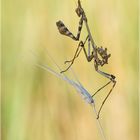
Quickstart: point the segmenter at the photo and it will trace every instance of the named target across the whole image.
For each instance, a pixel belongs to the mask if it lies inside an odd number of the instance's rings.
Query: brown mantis
[[[95,92],[92,96],[93,97],[95,95],[102,89],[108,85],[109,85],[112,81],[113,85],[106,97],[103,101],[100,108],[99,107],[98,115],[98,119],[101,110],[105,102],[109,96],[116,84],[115,76],[111,74],[109,74],[100,70],[99,71],[99,66],[105,66],[103,65],[108,64],[108,59],[111,55],[112,54],[107,54],[107,48],[99,47],[97,47],[94,41],[92,36],[88,25],[88,21],[85,13],[81,5],[81,4],[80,0],[78,0],[78,6],[75,11],[78,16],[79,17],[80,17],[79,25],[77,35],[75,36],[72,34],[64,24],[62,21],[55,22],[58,28],[58,29],[61,34],[69,37],[76,41],[79,41],[82,28],[84,21],[88,34],[84,42],[82,41],[80,41],[77,48],[74,56],[72,60],[66,61],[64,62],[66,63],[70,63],[70,65],[65,70],[61,71],[61,73],[65,72],[71,67],[74,62],[74,61],[79,55],[81,51],[82,50],[83,50],[87,60],[89,62],[93,60],[94,62],[94,66],[96,71],[103,76],[109,79],[110,81],[102,87]],[[85,48],[85,45],[87,41],[88,39],[88,53]],[[92,52],[90,52],[91,47],[92,45]]]

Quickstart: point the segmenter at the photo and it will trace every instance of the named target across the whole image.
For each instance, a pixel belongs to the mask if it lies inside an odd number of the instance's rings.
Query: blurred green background
[[[64,61],[72,58],[78,44],[69,38],[60,35],[55,24],[60,18],[75,35],[76,35],[79,19],[75,13],[76,4],[76,0],[9,0],[3,0],[2,3],[2,139],[5,140],[94,140],[100,140],[99,132],[96,123],[95,117],[90,106],[83,101],[72,87],[49,73],[35,66],[36,63],[45,63],[59,72],[53,64],[47,57],[46,48],[63,70],[65,68]],[[108,48],[108,52],[112,54],[108,64],[101,69],[116,76],[117,84],[111,95],[104,106],[100,117],[107,139],[112,140],[138,140],[138,1],[120,0],[82,0],[82,4],[88,18],[89,25],[95,41],[98,46],[103,46]],[[107,82],[105,78],[96,73],[93,66],[93,62],[88,63],[82,51],[79,57],[75,62],[73,66],[78,78],[88,91],[92,94],[101,86]],[[95,97],[98,108],[109,89],[109,86]],[[81,40],[87,35],[85,28],[82,31]],[[68,75],[72,77],[69,70]]]

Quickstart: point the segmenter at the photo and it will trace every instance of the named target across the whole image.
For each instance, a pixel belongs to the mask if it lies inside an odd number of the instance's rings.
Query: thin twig
[[[106,140],[107,140],[102,126],[100,120],[101,119],[96,119],[96,120],[98,127],[101,137],[101,139]],[[96,116],[97,118],[98,114],[95,106],[95,103],[92,103],[91,105]]]

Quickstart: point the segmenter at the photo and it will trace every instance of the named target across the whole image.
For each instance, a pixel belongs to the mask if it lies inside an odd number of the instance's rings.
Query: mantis
[[[87,18],[83,8],[82,8],[80,0],[78,0],[78,6],[75,11],[77,15],[80,19],[79,22],[78,31],[76,36],[74,36],[72,32],[69,31],[69,30],[61,20],[57,21],[56,24],[58,29],[60,33],[61,34],[71,38],[75,41],[79,41],[79,43],[73,58],[71,60],[67,61],[65,61],[65,65],[66,63],[70,63],[70,65],[64,70],[60,72],[63,73],[65,72],[71,67],[75,60],[79,55],[82,49],[88,62],[91,62],[93,59],[95,71],[99,73],[101,75],[110,80],[109,81],[109,82],[102,87],[93,94],[92,97],[96,95],[98,92],[111,83],[113,83],[112,87],[108,93],[106,97],[103,101],[100,108],[99,109],[98,115],[97,119],[98,118],[101,110],[105,102],[114,88],[116,84],[115,76],[111,74],[102,71],[98,68],[101,66],[101,67],[108,63],[108,60],[110,57],[112,55],[107,53],[107,48],[103,48],[102,46],[98,48],[94,41],[90,31]],[[85,41],[80,40],[80,36],[83,25],[83,23],[85,24],[88,34],[85,40]],[[88,40],[88,52],[86,51],[85,46],[85,45]],[[91,45],[92,47],[92,53],[91,50]]]

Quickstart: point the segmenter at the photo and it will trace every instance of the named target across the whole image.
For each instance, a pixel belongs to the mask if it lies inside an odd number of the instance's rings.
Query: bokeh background
[[[69,38],[64,36],[60,35],[55,24],[60,18],[74,34],[76,34],[79,20],[75,12],[77,0],[4,0],[2,3],[2,139],[5,140],[94,140],[92,139],[101,140],[95,117],[90,105],[86,104],[73,88],[66,83],[47,72],[35,66],[35,64],[40,63],[47,64],[58,72],[60,72],[47,57],[46,48],[62,69],[66,68],[64,61],[72,58],[78,44]],[[116,76],[117,84],[111,95],[104,106],[100,117],[104,131],[108,140],[138,140],[138,0],[131,1],[127,0],[82,0],[82,4],[88,18],[88,22],[95,41],[98,46],[103,46],[108,48],[108,52],[112,54],[108,64],[101,69]],[[108,81],[94,70],[93,62],[89,63],[86,61],[83,51],[74,63],[73,68],[78,78],[88,91],[92,94],[101,86]],[[96,96],[95,98],[97,109],[103,100],[111,86],[110,85]],[[83,27],[81,39],[83,39],[87,34],[85,27]],[[71,78],[73,78],[70,71],[66,74]]]

